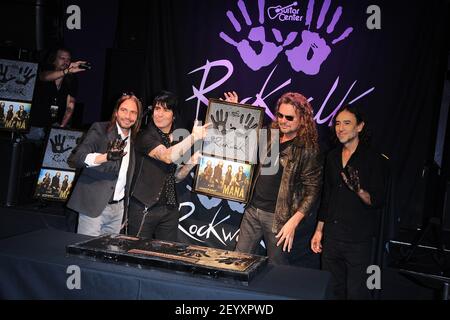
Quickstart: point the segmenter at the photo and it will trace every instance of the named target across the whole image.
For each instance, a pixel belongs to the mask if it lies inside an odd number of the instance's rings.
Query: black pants
[[[148,208],[147,212],[145,212],[145,206],[140,202],[132,197],[131,196],[128,212],[128,231],[129,235],[138,237],[162,240],[177,241],[179,213],[176,207],[170,207],[158,205]]]
[[[371,291],[367,288],[367,280],[369,276],[367,273],[367,267],[372,264],[373,241],[359,242],[343,242],[335,239],[325,238],[323,242],[322,265],[322,269],[329,271],[332,275],[331,285],[333,294],[335,299],[372,299]]]

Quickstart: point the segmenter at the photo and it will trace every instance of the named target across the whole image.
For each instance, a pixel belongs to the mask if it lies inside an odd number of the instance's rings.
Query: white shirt
[[[127,143],[124,149],[126,153],[122,160],[118,178],[115,188],[113,200],[116,201],[123,199],[125,195],[125,188],[128,168],[129,164],[130,154],[130,148],[131,138],[129,134]],[[101,165],[95,163],[95,158],[101,153],[90,153],[85,157],[85,162],[88,167],[94,167]],[[123,134],[123,133],[116,121],[116,125],[118,132],[122,139],[125,139],[127,136]]]

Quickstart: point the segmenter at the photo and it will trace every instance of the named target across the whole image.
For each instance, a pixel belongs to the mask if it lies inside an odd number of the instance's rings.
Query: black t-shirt
[[[253,197],[251,203],[251,205],[259,209],[270,212],[275,212],[276,205],[283,172],[283,168],[279,160],[278,162],[278,170],[276,174],[272,175],[260,175],[257,180]],[[291,140],[280,144],[279,150],[280,154],[291,144],[293,140]],[[263,164],[262,167],[268,167],[270,163],[268,164]]]
[[[34,103],[31,109],[31,126],[45,127],[50,126],[54,123],[59,123],[60,125],[66,112],[67,100],[67,96],[76,97],[78,87],[77,78],[72,74],[67,74],[63,79],[60,88],[58,89],[54,81],[45,81],[37,80],[36,89],[34,97]],[[58,109],[54,117],[52,116],[51,105],[58,106]],[[45,68],[44,71],[50,70],[49,68]]]

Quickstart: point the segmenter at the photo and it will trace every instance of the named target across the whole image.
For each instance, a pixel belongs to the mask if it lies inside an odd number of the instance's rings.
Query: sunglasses
[[[285,115],[279,112],[277,112],[276,115],[278,119],[280,119],[284,118],[288,121],[292,121],[294,120],[294,116],[290,115]]]

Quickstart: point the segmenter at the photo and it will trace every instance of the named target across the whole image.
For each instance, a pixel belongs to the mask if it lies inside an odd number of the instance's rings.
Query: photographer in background
[[[75,106],[78,83],[75,74],[84,71],[90,67],[86,61],[81,61],[71,62],[71,54],[69,50],[65,48],[56,48],[50,55],[46,65],[42,66],[39,76],[39,81],[37,82],[34,107],[32,108],[31,125],[37,127],[44,127],[57,126],[62,128],[69,127]]]

